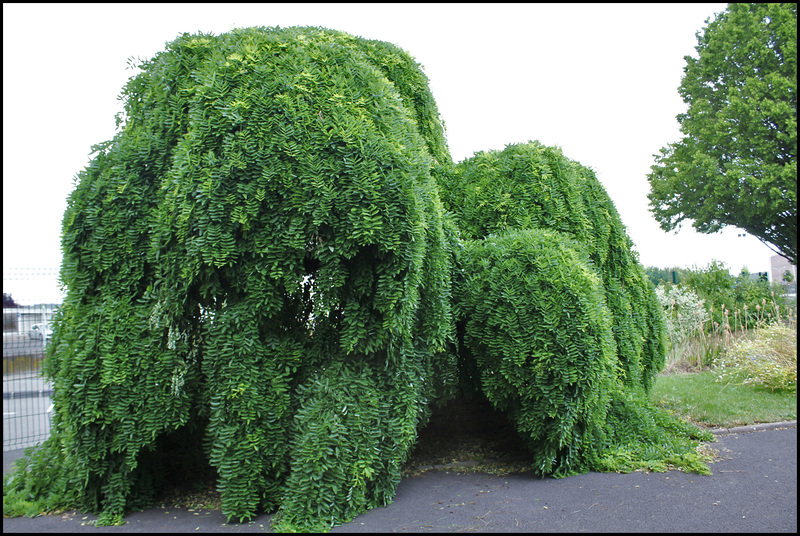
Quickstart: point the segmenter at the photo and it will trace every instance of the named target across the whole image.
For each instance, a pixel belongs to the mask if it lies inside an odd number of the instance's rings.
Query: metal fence
[[[7,451],[37,445],[49,437],[52,406],[50,400],[53,387],[43,380],[40,373],[49,338],[52,318],[61,300],[61,294],[58,288],[58,269],[9,269],[3,269],[3,450]]]

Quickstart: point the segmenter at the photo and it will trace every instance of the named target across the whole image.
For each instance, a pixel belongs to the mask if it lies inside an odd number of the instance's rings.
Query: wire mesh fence
[[[41,366],[49,344],[53,317],[62,299],[58,286],[58,269],[8,269],[4,268],[3,273],[3,451],[14,450],[39,444],[49,436],[52,405],[50,401],[52,386],[41,377]]]

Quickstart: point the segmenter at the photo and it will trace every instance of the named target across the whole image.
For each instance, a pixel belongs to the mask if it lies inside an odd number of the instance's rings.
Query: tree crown
[[[689,109],[678,116],[684,138],[661,149],[648,177],[651,187],[649,195],[651,210],[664,230],[674,229],[688,219],[699,232],[712,233],[729,224],[744,229],[796,264],[797,178],[797,50],[797,4],[732,4],[698,33],[697,59],[688,55],[679,92]]]

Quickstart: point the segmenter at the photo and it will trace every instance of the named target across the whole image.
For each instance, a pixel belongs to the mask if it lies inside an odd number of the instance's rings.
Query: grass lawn
[[[658,377],[652,392],[652,399],[657,405],[674,412],[685,419],[704,427],[729,427],[760,423],[794,420],[797,418],[797,391],[771,391],[765,388],[749,385],[724,384],[715,381],[717,377],[714,371],[704,371],[692,373],[663,374]]]

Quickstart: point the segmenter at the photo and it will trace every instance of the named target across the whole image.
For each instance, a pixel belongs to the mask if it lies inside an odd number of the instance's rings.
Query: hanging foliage
[[[538,474],[561,476],[592,470],[631,470],[635,468],[663,468],[666,462],[702,473],[709,471],[695,450],[696,440],[711,437],[652,406],[646,394],[664,363],[664,323],[653,288],[643,271],[612,202],[590,170],[563,157],[559,150],[533,142],[509,146],[503,151],[479,153],[452,168],[441,168],[436,175],[443,201],[468,239],[458,257],[459,274],[455,304],[459,326],[459,366],[463,384],[483,392],[497,408],[506,411],[533,455],[533,468]]]
[[[228,520],[248,520],[259,512],[275,512],[273,527],[281,531],[324,530],[393,499],[402,467],[434,403],[446,403],[458,390],[478,389],[510,416],[533,453],[538,473],[561,475],[592,469],[613,470],[646,457],[628,454],[632,444],[646,445],[653,464],[687,450],[683,439],[661,441],[658,432],[669,428],[684,439],[693,433],[650,408],[643,397],[664,359],[661,311],[611,201],[590,170],[537,143],[515,145],[453,165],[428,81],[413,58],[393,45],[319,28],[250,28],[221,35],[183,34],[153,58],[125,86],[118,135],[96,147],[87,169],[80,173],[63,219],[61,278],[68,294],[57,316],[43,372],[54,383],[52,435],[5,480],[4,513],[15,514],[78,508],[100,513],[98,524],[120,523],[125,512],[150,504],[169,479],[202,472],[215,476]]]
[[[586,252],[603,284],[606,304],[611,314],[612,327],[622,380],[630,386],[637,385],[649,389],[656,374],[664,365],[663,323],[658,303],[614,205],[591,170],[564,157],[559,149],[545,146],[536,141],[523,144],[511,144],[501,151],[481,152],[436,176],[445,208],[453,212],[462,236],[477,239],[512,230],[531,229],[549,229],[563,233],[579,243]]]
[[[465,275],[457,295],[465,325],[465,346],[470,357],[476,360],[483,391],[495,407],[507,413],[534,456],[533,467],[541,474],[561,474],[588,469],[588,461],[604,443],[606,413],[610,394],[615,382],[614,371],[615,357],[610,314],[605,304],[601,283],[578,244],[561,233],[545,230],[520,230],[467,242],[462,267]]]
[[[38,466],[24,486],[35,490],[37,479],[65,481],[69,494],[53,497],[48,507],[70,502],[102,513],[100,523],[114,522],[133,505],[152,499],[157,487],[137,485],[159,475],[159,443],[192,422],[206,447],[201,454],[217,473],[223,511],[231,520],[246,520],[259,511],[276,509],[289,488],[284,517],[301,528],[311,521],[306,508],[330,507],[329,523],[339,522],[368,505],[387,502],[393,495],[402,465],[433,400],[451,390],[445,373],[434,378],[435,370],[453,368],[444,349],[450,334],[450,259],[442,225],[443,211],[429,170],[437,161],[449,162],[443,131],[427,82],[415,61],[396,47],[318,28],[254,29],[220,35],[182,35],[140,69],[124,89],[125,112],[117,137],[95,148],[94,160],[80,176],[64,217],[62,278],[68,291],[44,373],[55,382],[53,433],[31,463]],[[313,479],[317,490],[336,485],[305,457],[321,440],[305,425],[330,412],[341,413],[340,399],[348,404],[343,417],[347,429],[371,429],[367,435],[343,433],[325,436],[326,446],[344,455],[331,459],[334,473],[348,476],[347,486],[322,500],[316,491],[295,484]],[[283,486],[291,470],[292,486]]]

